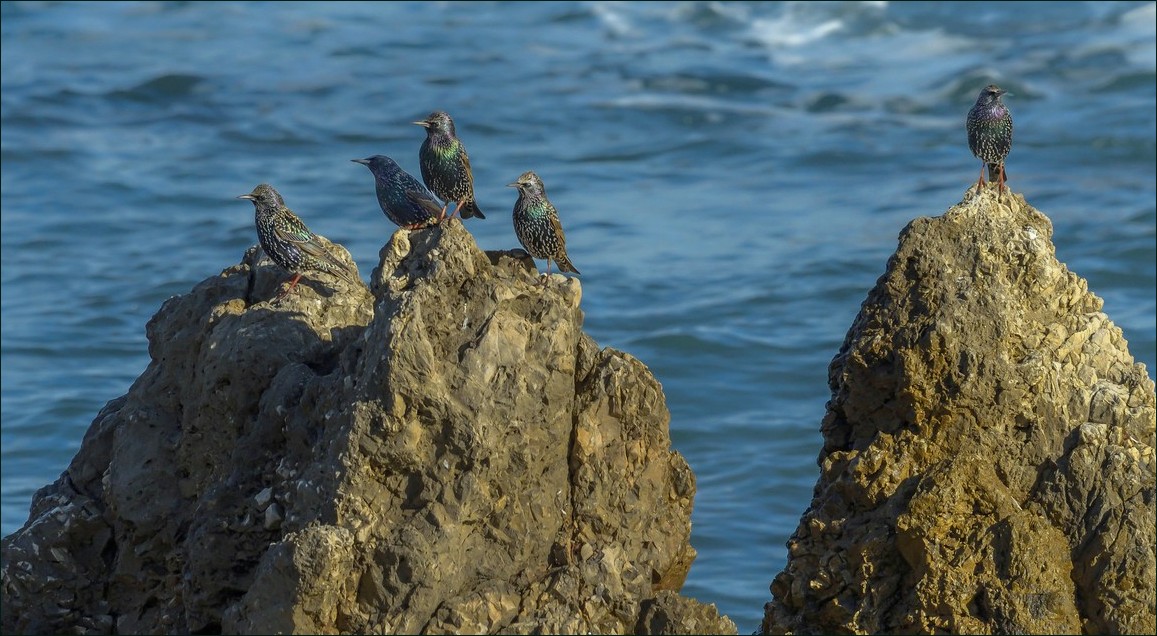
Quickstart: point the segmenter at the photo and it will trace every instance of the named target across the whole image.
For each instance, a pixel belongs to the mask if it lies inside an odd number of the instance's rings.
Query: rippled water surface
[[[148,363],[144,324],[165,299],[237,262],[255,238],[251,204],[233,199],[260,182],[273,183],[314,230],[348,247],[367,276],[392,229],[375,204],[369,174],[349,158],[390,154],[415,175],[422,131],[409,123],[438,108],[450,111],[471,154],[480,206],[490,218],[467,224],[485,250],[516,247],[509,214],[516,193],[505,185],[530,168],[540,174],[561,214],[571,257],[583,274],[585,327],[600,344],[627,351],[646,363],[663,384],[672,414],[671,437],[699,478],[692,541],[699,553],[683,593],[718,605],[746,634],[758,628],[770,581],[786,562],[785,543],[811,498],[830,361],[906,224],[915,217],[942,214],[975,181],[979,164],[968,151],[962,122],[980,87],[993,81],[1008,89],[1017,132],[1008,163],[1011,187],[1053,220],[1058,257],[1087,281],[1151,374],[1155,361],[1155,10],[1152,2],[1029,3],[883,2],[789,3],[16,3],[2,4],[2,531],[6,536],[24,523],[32,493],[64,470],[101,405],[125,392]]]

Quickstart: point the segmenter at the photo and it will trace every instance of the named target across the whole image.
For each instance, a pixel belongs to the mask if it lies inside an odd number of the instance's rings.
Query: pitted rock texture
[[[628,354],[600,347],[582,331],[581,284],[557,275],[541,283],[527,257],[480,250],[458,219],[428,230],[398,231],[385,246],[367,289],[321,274],[306,277],[282,302],[272,303],[286,275],[252,249],[240,263],[166,303],[148,325],[152,362],[128,393],[102,409],[68,471],[36,495],[26,527],[3,540],[3,633],[517,633],[546,632],[735,633],[735,625],[712,607],[677,595],[696,553],[688,543],[695,479],[682,456],[671,450],[663,389],[643,364]]]
[[[763,633],[1151,633],[1155,632],[1155,385],[1084,281],[1056,259],[1050,221],[1020,196],[988,189],[934,218],[918,218],[905,229],[883,275],[867,297],[830,369],[831,399],[821,426],[825,441],[813,500],[788,544],[789,560],[772,584],[762,629]]]

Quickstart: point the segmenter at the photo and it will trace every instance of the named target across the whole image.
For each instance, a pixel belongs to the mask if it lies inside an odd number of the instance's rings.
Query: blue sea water
[[[981,87],[993,81],[1006,88],[1017,131],[1008,163],[1009,185],[1053,220],[1058,258],[1089,283],[1141,362],[1154,369],[1157,259],[1155,8],[1154,2],[1014,3],[930,2],[551,2],[517,3],[3,2],[0,185],[2,326],[2,531],[5,536],[25,523],[32,494],[66,468],[93,417],[106,401],[123,394],[148,363],[144,325],[165,299],[232,265],[255,240],[251,204],[233,197],[272,182],[315,231],[347,246],[367,276],[392,229],[375,204],[370,176],[349,159],[387,153],[416,175],[422,130],[410,124],[436,108],[450,112],[471,154],[479,203],[489,218],[466,224],[485,250],[517,247],[509,216],[516,193],[504,185],[535,169],[560,211],[572,260],[583,273],[585,327],[599,343],[632,353],[662,381],[672,415],[671,438],[699,478],[691,541],[699,553],[683,591],[728,613],[744,634],[758,628],[770,581],[786,562],[785,543],[811,499],[827,388],[827,366],[909,220],[941,213],[959,200],[980,169],[967,147],[963,119]]]

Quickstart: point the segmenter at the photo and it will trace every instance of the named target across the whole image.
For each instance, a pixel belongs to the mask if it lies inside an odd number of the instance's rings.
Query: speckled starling
[[[570,261],[566,252],[565,238],[556,207],[548,200],[542,180],[532,171],[527,171],[520,176],[517,181],[507,185],[518,189],[519,196],[513,209],[513,222],[515,233],[522,245],[532,257],[547,260],[547,275],[549,275],[551,259],[557,262],[560,272],[580,273]]]
[[[471,164],[464,146],[456,135],[454,122],[446,112],[434,111],[425,120],[412,123],[425,127],[427,136],[419,151],[420,167],[425,186],[446,202],[454,201],[457,205],[453,214],[460,212],[462,219],[474,217],[485,219],[475,200]]]
[[[259,184],[250,194],[241,195],[236,198],[251,200],[255,207],[255,223],[260,244],[265,253],[278,265],[294,275],[288,288],[279,294],[275,300],[280,300],[294,288],[304,273],[312,271],[322,271],[336,276],[355,286],[361,283],[355,272],[349,270],[348,266],[328,252],[296,214],[286,206],[282,197],[273,187],[267,184]]]
[[[1000,99],[1007,92],[992,83],[981,90],[976,102],[969,112],[966,121],[969,146],[973,154],[983,162],[981,168],[977,188],[978,194],[984,183],[984,171],[987,166],[989,180],[998,182],[998,193],[1002,193],[1006,177],[1004,164],[1011,147],[1013,126],[1010,112]]]
[[[446,205],[414,177],[405,171],[392,158],[381,155],[375,155],[364,159],[356,159],[350,160],[367,166],[375,178],[377,201],[387,217],[398,226],[409,229],[418,229],[439,223],[445,216]]]

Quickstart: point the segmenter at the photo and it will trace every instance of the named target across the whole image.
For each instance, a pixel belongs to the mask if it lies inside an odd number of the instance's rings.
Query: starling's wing
[[[275,234],[279,239],[299,245],[312,240],[314,235],[300,219],[288,208],[282,207],[278,213],[279,220],[273,224]]]
[[[473,178],[472,169],[469,157],[465,150],[464,146],[460,146],[460,153],[462,166],[464,173],[464,179],[467,185],[467,192],[473,194]]]
[[[465,150],[464,146],[460,146],[461,166],[463,173],[464,186],[460,189],[465,193],[464,198],[468,199],[465,206],[461,208],[463,218],[476,217],[482,219],[486,218],[478,206],[474,199],[473,176],[472,169],[468,155]]]
[[[290,213],[283,216],[284,223],[275,224],[274,233],[280,240],[294,244],[307,254],[316,258],[325,260],[339,264],[316,239],[316,237],[295,214]]]
[[[286,222],[278,224],[274,228],[274,232],[277,238],[285,242],[294,244],[307,254],[314,257],[328,260],[332,259],[326,251],[316,239],[315,235],[296,217],[286,217]]]
[[[1011,149],[1013,129],[1011,114],[1002,121],[1000,128],[1000,134],[998,134],[996,144],[999,155],[1006,158]]]
[[[558,248],[554,256],[556,262],[559,266],[560,271],[570,271],[580,275],[580,273],[570,260],[566,252],[565,238],[560,221],[556,213],[549,216],[551,222],[552,230],[558,238]]]
[[[565,237],[561,223],[557,214],[550,214],[549,217],[552,230],[551,231],[558,240],[559,252],[565,252]]]
[[[970,112],[966,120],[966,129],[970,151],[979,158],[980,154],[979,143],[979,125],[974,107],[973,111]]]
[[[440,219],[444,213],[445,209],[445,205],[438,200],[436,196],[429,192],[415,189],[410,189],[405,191],[405,195],[409,201],[417,206],[423,211],[428,213],[435,219]]]
[[[419,152],[419,166],[423,181],[428,189],[433,186],[436,172],[434,164],[433,151],[430,147],[429,138],[423,142]]]
[[[330,271],[353,285],[355,278],[345,263],[334,256],[317,240],[317,236],[313,233],[295,216],[288,216],[286,224],[279,224],[273,229],[278,238],[296,245],[306,254],[318,260],[329,264],[334,268]]]

